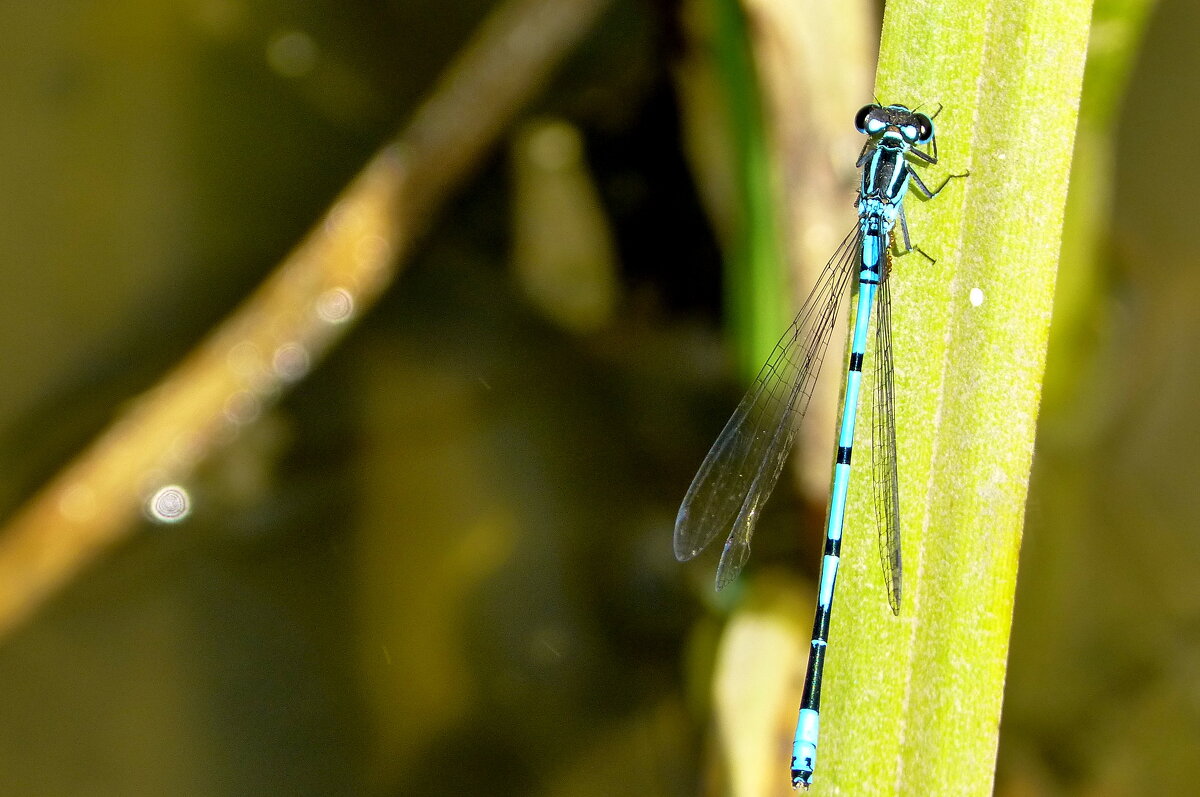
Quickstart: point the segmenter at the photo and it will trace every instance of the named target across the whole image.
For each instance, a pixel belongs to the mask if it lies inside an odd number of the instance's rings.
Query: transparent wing
[[[899,615],[902,591],[901,568],[901,550],[896,442],[893,356],[890,323],[891,307],[889,280],[886,276],[881,282],[876,308],[876,338],[874,356],[875,389],[872,404],[872,478],[881,562],[890,605],[894,614]]]
[[[719,534],[728,534],[717,572],[716,585],[719,591],[739,573],[749,554],[749,541],[759,516],[759,508],[774,487],[785,462],[798,422],[807,408],[827,348],[835,317],[857,260],[860,235],[857,226],[834,253],[789,329],[777,344],[752,385],[708,453],[686,495],[677,516],[674,535],[674,552],[680,561],[694,557]]]

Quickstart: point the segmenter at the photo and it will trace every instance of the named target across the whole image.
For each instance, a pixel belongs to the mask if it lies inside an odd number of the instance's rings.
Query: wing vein
[[[689,560],[706,547],[718,534],[728,533],[717,574],[718,590],[738,575],[749,554],[749,543],[759,516],[760,506],[773,489],[782,470],[798,424],[809,406],[816,379],[824,359],[836,316],[857,261],[860,233],[857,225],[837,248],[787,331],[781,337],[754,382],[709,451],[687,493],[676,518],[674,549],[678,560]]]

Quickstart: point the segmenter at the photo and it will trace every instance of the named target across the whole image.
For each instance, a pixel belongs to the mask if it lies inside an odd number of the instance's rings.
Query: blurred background
[[[826,488],[785,476],[760,523],[753,560],[736,588],[714,595],[711,558],[680,566],[670,552],[673,518],[691,477],[765,352],[737,297],[749,290],[722,264],[739,260],[739,133],[720,124],[730,80],[720,3],[617,0],[436,217],[381,299],[309,375],[215,450],[186,481],[192,512],[179,524],[139,523],[0,640],[0,793],[18,795],[454,795],[721,794],[727,781],[710,732],[711,678],[741,611],[766,606],[781,630],[746,641],[763,688],[792,690],[811,612]],[[49,0],[0,4],[0,352],[0,505],[9,518],[258,286],[376,151],[395,134],[495,4],[420,0]],[[1027,516],[996,788],[1003,795],[1190,795],[1200,737],[1200,323],[1190,204],[1200,117],[1195,3],[1160,0],[1095,27],[1092,53],[1129,52],[1128,65],[1084,91],[1113,109],[1080,137],[1056,315]],[[831,118],[829,167],[788,165],[780,183],[818,185],[833,220],[817,223],[796,200],[788,252],[838,237],[853,221],[853,114],[869,97],[880,8],[847,4],[821,23],[855,28],[844,73],[811,72],[813,89],[793,103],[798,118]],[[776,335],[793,301],[786,286],[757,317]],[[830,449],[801,440],[800,469],[827,474]],[[773,44],[750,25],[760,63]],[[761,793],[790,793],[782,776]]]

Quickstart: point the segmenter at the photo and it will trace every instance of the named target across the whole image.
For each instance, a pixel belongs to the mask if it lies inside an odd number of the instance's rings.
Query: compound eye
[[[873,112],[877,110],[879,106],[874,104],[870,104],[859,109],[855,116],[855,126],[859,133],[868,133],[868,124]]]
[[[934,128],[932,120],[925,114],[915,114],[915,119],[917,130],[915,141],[922,144],[928,143],[932,138],[934,134]]]

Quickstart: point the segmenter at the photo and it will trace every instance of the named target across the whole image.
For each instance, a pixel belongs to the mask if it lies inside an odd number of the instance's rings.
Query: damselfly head
[[[925,144],[932,140],[934,133],[934,126],[931,118],[925,114],[913,111],[905,106],[897,105],[882,106],[877,104],[871,104],[862,107],[855,116],[855,126],[859,132],[871,136],[876,136],[893,129],[910,144]]]

